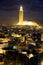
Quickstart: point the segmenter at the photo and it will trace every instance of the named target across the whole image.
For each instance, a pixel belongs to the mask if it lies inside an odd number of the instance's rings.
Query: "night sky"
[[[43,0],[0,0],[0,24],[6,23],[4,24],[10,24],[14,23],[14,25],[17,21],[18,22],[19,11],[19,7],[22,5],[24,9],[24,20],[28,20],[29,21],[30,20],[35,21],[43,25]]]

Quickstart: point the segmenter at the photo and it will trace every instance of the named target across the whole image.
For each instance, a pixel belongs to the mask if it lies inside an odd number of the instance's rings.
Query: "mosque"
[[[23,8],[24,7],[20,6],[19,13],[19,22],[15,25],[26,25],[35,27],[40,28],[42,27],[37,23],[33,21],[24,21],[23,18]]]

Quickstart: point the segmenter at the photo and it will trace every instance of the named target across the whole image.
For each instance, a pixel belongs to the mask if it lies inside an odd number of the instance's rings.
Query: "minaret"
[[[22,24],[23,22],[23,8],[24,7],[20,6],[19,15],[19,23]]]

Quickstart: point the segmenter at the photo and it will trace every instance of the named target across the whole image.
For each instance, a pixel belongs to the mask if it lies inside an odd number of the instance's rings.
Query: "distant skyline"
[[[35,21],[43,25],[43,0],[0,0],[0,25],[2,22],[2,24],[6,23],[4,24],[10,24],[19,22],[18,21],[19,11],[19,7],[22,5],[24,9],[24,20],[30,20]]]

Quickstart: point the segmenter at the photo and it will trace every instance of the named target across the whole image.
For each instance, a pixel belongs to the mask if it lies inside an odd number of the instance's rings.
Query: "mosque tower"
[[[33,21],[24,21],[23,18],[23,8],[24,7],[20,6],[19,15],[19,23],[18,21],[17,25],[27,25],[31,27],[36,27],[37,29],[41,28],[40,29],[43,27],[41,26],[37,23]]]
[[[20,6],[19,15],[19,23],[22,24],[23,22],[23,8],[24,7]]]

